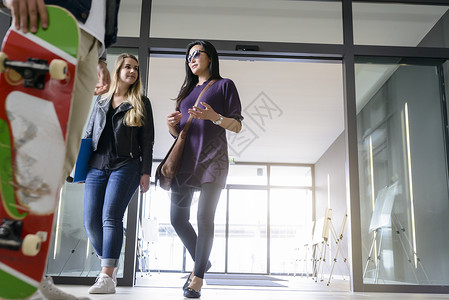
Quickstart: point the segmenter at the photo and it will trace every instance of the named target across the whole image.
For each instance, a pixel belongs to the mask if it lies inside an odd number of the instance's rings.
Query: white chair
[[[158,242],[159,236],[158,232],[159,228],[157,219],[142,218],[141,227],[142,238],[141,259],[145,260],[140,264],[147,267],[148,274],[151,274],[150,269],[150,256],[152,253],[152,257],[156,264],[156,268],[160,273],[157,255],[156,243]]]
[[[301,277],[305,276],[309,277],[308,262],[309,260],[313,262],[312,245],[313,231],[315,222],[313,220],[310,226],[308,234],[304,234],[304,231],[300,231],[296,236],[295,240],[297,240],[296,246],[293,250],[293,255],[292,264],[294,264],[294,269],[293,276],[296,276],[298,274],[297,270],[297,266],[303,266],[301,273]]]
[[[309,273],[308,263],[310,259],[312,265],[312,269],[313,271],[314,253],[313,234],[315,226],[315,221],[312,221],[311,225],[310,226],[310,235],[307,240],[305,244],[303,245],[304,251],[304,256],[303,260],[304,264],[304,271],[303,275],[305,272],[307,279],[311,273]]]

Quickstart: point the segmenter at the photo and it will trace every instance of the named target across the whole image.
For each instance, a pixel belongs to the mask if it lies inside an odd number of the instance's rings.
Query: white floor
[[[449,299],[449,295],[429,294],[402,294],[380,293],[350,293],[349,281],[340,279],[333,279],[328,287],[325,282],[316,282],[310,278],[293,277],[278,277],[286,281],[279,282],[287,287],[244,287],[230,286],[208,285],[203,286],[201,299],[222,300],[239,299],[276,300],[320,300],[324,299],[377,300],[416,300]],[[181,287],[184,283],[186,274],[174,273],[153,273],[150,275],[138,276],[135,287],[117,287],[117,294],[107,295],[89,295],[87,292],[88,286],[58,285],[59,288],[78,297],[88,297],[93,300],[97,299],[106,300],[121,300],[125,299],[138,300],[165,300],[184,299]]]

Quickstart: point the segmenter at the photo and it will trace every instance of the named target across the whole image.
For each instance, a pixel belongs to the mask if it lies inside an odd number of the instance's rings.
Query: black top
[[[100,138],[98,144],[97,150],[92,154],[89,165],[94,168],[100,169],[117,170],[132,159],[128,156],[124,156],[120,157],[117,153],[115,145],[114,135],[112,123],[112,119],[113,115],[117,112],[120,106],[113,108],[112,105],[112,100],[110,106],[110,107],[107,113],[106,118],[106,123]]]

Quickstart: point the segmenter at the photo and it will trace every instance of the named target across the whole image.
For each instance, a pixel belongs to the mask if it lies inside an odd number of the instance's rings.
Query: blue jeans
[[[84,226],[89,239],[95,250],[98,256],[102,258],[101,267],[116,267],[119,258],[123,242],[123,216],[128,205],[140,182],[140,160],[134,159],[127,164],[116,170],[103,170],[92,168],[88,171],[85,183],[84,198]]]

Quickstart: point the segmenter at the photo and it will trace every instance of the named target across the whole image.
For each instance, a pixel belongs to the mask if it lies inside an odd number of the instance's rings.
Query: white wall
[[[318,161],[315,165],[315,185],[316,219],[317,220],[325,215],[325,212],[328,207],[332,209],[332,223],[338,237],[339,236],[347,206],[346,201],[345,159],[345,136],[343,131]],[[349,277],[349,270],[343,261],[343,257],[348,258],[348,247],[347,222],[346,222],[343,235],[342,244],[342,252],[337,257],[337,263],[335,268],[333,274],[342,274]],[[328,267],[335,257],[336,249],[335,239],[332,237],[330,242],[331,248],[331,259],[327,259]],[[325,272],[331,268],[324,268]]]

